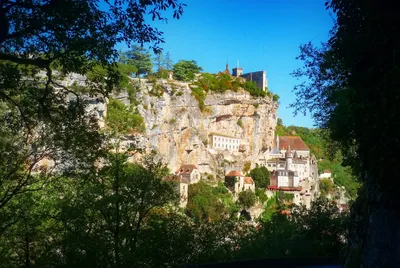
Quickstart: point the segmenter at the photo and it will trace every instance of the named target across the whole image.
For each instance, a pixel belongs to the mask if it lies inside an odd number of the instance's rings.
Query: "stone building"
[[[314,165],[316,168],[316,164],[312,157],[310,157],[310,151],[301,138],[297,136],[283,136],[281,137],[277,136],[275,140],[276,146],[269,154],[269,158],[266,162],[260,164],[266,166],[270,172],[280,169],[285,169],[297,172],[300,182],[305,180],[310,179],[316,175]],[[290,150],[290,154],[286,154],[288,150]],[[290,156],[290,159],[287,159],[287,156]]]
[[[199,171],[195,165],[191,164],[183,164],[175,173],[175,175],[180,176],[181,176],[186,179],[187,179],[188,183],[191,184],[197,183],[200,181],[200,177],[201,175]]]
[[[246,177],[240,172],[235,170],[231,170],[225,177],[225,185],[232,191],[234,195],[236,195],[243,191],[248,190],[255,192],[255,184],[252,178],[250,177]]]
[[[293,154],[290,149],[286,152],[285,156],[286,154],[285,161],[286,159],[285,169],[280,168],[273,171],[272,174],[270,181],[270,188],[275,189],[279,189],[288,188],[288,190],[293,189],[301,189],[299,188],[300,180],[297,171],[293,170]]]
[[[240,147],[241,140],[238,138],[231,136],[223,134],[215,133],[211,133],[210,136],[212,149],[219,150],[228,150],[232,152],[238,152],[240,148],[239,145]]]
[[[175,189],[179,195],[180,199],[179,202],[179,206],[182,207],[186,207],[188,200],[188,188],[190,183],[188,178],[178,175],[171,175],[163,178],[165,179],[163,180],[170,182],[172,182],[175,186],[176,187]]]
[[[264,90],[268,87],[268,83],[266,75],[266,71],[259,71],[247,73],[243,74],[243,69],[238,67],[239,68],[233,68],[232,71],[232,76],[237,77],[242,77],[249,81],[251,81],[255,82],[260,89]]]
[[[218,72],[219,75],[223,74],[227,74],[238,78],[240,77],[246,79],[246,80],[255,82],[260,89],[265,90],[268,86],[268,81],[266,75],[266,71],[260,71],[245,73],[243,73],[243,68],[238,68],[240,67],[234,68],[232,70],[232,74],[230,73],[228,64],[226,64],[226,67],[224,71],[222,71]]]
[[[332,177],[331,171],[329,170],[324,170],[319,176],[320,179],[331,179]]]

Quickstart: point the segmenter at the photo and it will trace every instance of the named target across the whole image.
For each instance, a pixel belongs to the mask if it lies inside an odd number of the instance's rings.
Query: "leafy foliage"
[[[134,45],[131,50],[123,52],[120,53],[120,59],[119,59],[121,63],[133,66],[135,66],[137,70],[136,72],[136,76],[147,74],[151,73],[153,66],[150,52],[145,50],[142,46]]]
[[[270,173],[268,169],[266,167],[262,166],[261,167],[257,166],[257,167],[251,170],[249,174],[253,179],[257,188],[266,188],[270,183]]]
[[[229,218],[231,214],[237,210],[235,205],[232,200],[232,196],[226,189],[222,184],[217,187],[213,187],[201,181],[199,183],[190,185],[189,188],[189,199],[186,211],[187,214],[197,222],[217,221],[221,220],[225,218]]]
[[[247,209],[253,206],[256,202],[256,196],[254,192],[249,189],[246,190],[241,192],[240,191],[238,198],[238,204],[245,209]]]
[[[325,196],[331,193],[334,188],[334,186],[333,182],[329,179],[325,178],[320,181],[320,191],[322,196]]]
[[[173,67],[173,73],[174,77],[176,80],[185,81],[191,81],[195,78],[195,74],[201,71],[203,69],[199,66],[198,66],[196,61],[192,60],[191,61],[187,60],[179,60]]]
[[[107,114],[106,121],[108,127],[117,133],[124,134],[129,133],[127,132],[137,131],[141,132],[145,130],[144,119],[140,114],[134,112],[133,108],[127,106],[121,102],[115,99],[110,98],[109,102],[107,106]]]
[[[260,97],[265,97],[267,92],[261,89],[260,89],[256,83],[252,81],[247,81],[243,84],[243,88],[247,91],[253,96]]]

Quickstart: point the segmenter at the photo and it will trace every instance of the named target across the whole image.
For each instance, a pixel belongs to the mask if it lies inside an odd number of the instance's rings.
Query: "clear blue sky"
[[[329,31],[332,27],[333,20],[324,6],[325,0],[241,0],[180,0],[187,4],[183,15],[180,20],[169,19],[167,24],[158,22],[153,24],[164,33],[165,44],[161,44],[165,52],[170,51],[175,62],[181,59],[190,60],[196,60],[205,72],[215,73],[224,70],[227,59],[230,68],[235,67],[238,59],[245,72],[266,70],[269,90],[280,95],[280,107],[277,115],[283,120],[285,125],[295,125],[309,127],[313,127],[313,122],[310,116],[297,115],[295,118],[292,110],[286,107],[296,99],[292,90],[297,81],[289,74],[295,69],[301,66],[301,62],[295,59],[299,54],[299,45],[311,41],[316,44],[327,40]]]

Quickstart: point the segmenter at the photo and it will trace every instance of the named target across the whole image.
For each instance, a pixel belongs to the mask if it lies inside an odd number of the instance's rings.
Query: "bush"
[[[257,167],[251,170],[249,175],[252,177],[255,183],[256,187],[260,188],[264,188],[270,185],[270,174],[269,170],[265,167],[258,167],[257,165]]]
[[[256,200],[256,196],[252,191],[248,189],[248,190],[240,192],[239,195],[238,200],[238,204],[242,207],[246,209],[250,208],[251,207],[255,204]]]
[[[237,124],[239,127],[244,128],[244,127],[243,123],[241,119],[238,119]]]
[[[195,78],[195,74],[201,71],[202,69],[201,67],[197,65],[197,62],[193,60],[190,61],[186,60],[180,60],[180,61],[176,63],[173,67],[173,73],[174,77],[176,80],[185,81],[191,81]]]
[[[267,93],[264,90],[260,89],[256,83],[252,81],[246,81],[243,86],[243,88],[247,91],[253,96],[261,97],[265,97]]]
[[[278,94],[274,94],[273,96],[273,100],[276,101],[278,101],[280,97],[279,96]]]
[[[204,111],[206,106],[205,107],[205,102],[206,94],[201,88],[194,86],[191,87],[192,93],[192,94],[196,99],[198,101],[200,110],[203,111]]]
[[[262,204],[266,202],[268,199],[267,195],[265,194],[265,190],[261,188],[256,188],[255,193],[259,200]]]

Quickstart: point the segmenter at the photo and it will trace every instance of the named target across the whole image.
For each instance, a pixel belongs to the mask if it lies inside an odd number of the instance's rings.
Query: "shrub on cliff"
[[[195,78],[195,74],[201,71],[203,67],[198,66],[197,62],[193,60],[189,61],[190,60],[180,60],[180,61],[176,63],[173,67],[173,74],[175,79],[181,81],[190,81],[194,79]]]

